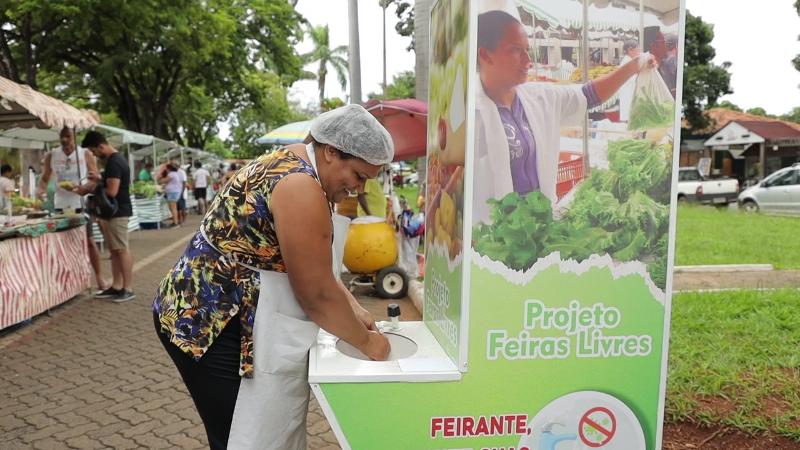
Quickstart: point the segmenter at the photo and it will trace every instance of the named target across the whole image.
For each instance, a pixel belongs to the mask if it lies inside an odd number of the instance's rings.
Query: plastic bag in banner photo
[[[666,83],[656,68],[650,68],[642,71],[638,74],[630,112],[630,118],[628,122],[628,129],[634,131],[640,131],[652,129],[672,127],[674,120],[674,114],[675,102]]]

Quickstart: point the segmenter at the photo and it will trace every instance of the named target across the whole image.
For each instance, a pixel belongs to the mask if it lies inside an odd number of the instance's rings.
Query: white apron
[[[242,378],[237,398],[228,444],[229,449],[295,450],[306,449],[306,417],[309,398],[308,371],[308,351],[316,341],[319,326],[309,319],[297,303],[286,273],[258,270],[260,278],[260,292],[253,331],[254,353],[254,373],[252,378]],[[317,170],[313,146],[309,143],[307,150],[311,164]]]

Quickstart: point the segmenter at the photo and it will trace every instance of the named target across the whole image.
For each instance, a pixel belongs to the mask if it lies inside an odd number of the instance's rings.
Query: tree
[[[759,116],[768,117],[775,117],[775,116],[768,114],[764,108],[760,107],[755,107],[753,108],[747,109],[745,112],[748,114]]]
[[[782,120],[789,121],[797,123],[800,123],[800,107],[795,107],[788,113],[780,116],[781,121]]]
[[[306,119],[292,110],[288,102],[286,89],[281,83],[281,79],[274,73],[259,71],[248,71],[243,74],[245,89],[246,93],[232,111],[230,145],[234,153],[239,157],[248,158],[256,156],[263,152],[263,148],[255,143],[256,139],[270,130],[290,122]]]
[[[739,112],[743,112],[743,110],[738,106],[727,100],[724,100],[716,105],[717,108],[721,108]]]
[[[369,93],[369,99],[395,99],[414,98],[415,94],[415,88],[416,76],[414,71],[403,71],[394,76],[391,84],[388,85],[386,91],[386,96],[384,97],[382,93]]]
[[[800,54],[798,54],[792,61],[793,64],[796,69],[796,70],[800,71]],[[800,0],[795,0],[794,6],[797,12],[798,16],[800,16]],[[800,36],[799,35],[798,40],[800,40]]]
[[[396,4],[395,15],[399,20],[395,27],[396,32],[400,35],[406,37],[411,37],[411,41],[407,49],[410,51],[415,49],[414,27],[415,13],[415,2],[411,0],[378,0],[381,7],[386,8],[392,4]]]
[[[713,25],[703,22],[702,18],[694,16],[687,11],[686,18],[686,34],[684,65],[683,103],[684,115],[689,124],[689,129],[702,129],[709,126],[708,119],[703,113],[706,107],[713,107],[722,95],[734,93],[730,87],[730,62],[725,62],[720,66],[712,62],[715,55],[715,51],[711,44],[714,36],[713,31]]]
[[[248,93],[244,73],[253,67],[278,74],[282,85],[287,86],[301,75],[301,61],[293,49],[300,36],[297,25],[301,18],[286,0],[177,0],[172,2],[112,0],[0,0],[3,12],[0,17],[0,72],[17,74],[16,79],[36,86],[40,75],[53,81],[45,88],[61,92],[75,93],[77,98],[85,97],[83,105],[102,111],[114,111],[128,129],[200,146],[216,133],[216,122],[230,114]],[[23,77],[21,67],[32,73]]]
[[[328,25],[309,27],[307,34],[311,40],[314,47],[312,51],[300,56],[304,64],[318,63],[318,68],[315,74],[311,75],[318,80],[319,100],[321,106],[325,98],[325,82],[327,77],[329,64],[336,73],[342,89],[346,87],[349,67],[346,56],[349,49],[345,44],[332,49],[330,46],[329,31]]]

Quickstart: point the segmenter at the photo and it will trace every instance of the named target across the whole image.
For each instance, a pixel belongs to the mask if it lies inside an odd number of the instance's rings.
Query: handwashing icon
[[[539,448],[539,450],[558,450],[557,445],[564,441],[573,441],[577,440],[577,434],[573,433],[554,434],[552,430],[555,425],[565,426],[563,424],[555,422],[549,422],[542,429],[542,433]]]

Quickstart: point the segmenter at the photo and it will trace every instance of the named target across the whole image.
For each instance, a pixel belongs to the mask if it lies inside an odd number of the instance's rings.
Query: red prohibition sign
[[[616,430],[616,419],[613,413],[608,409],[604,407],[595,407],[585,413],[580,420],[578,428],[581,441],[589,447],[596,448],[606,445],[614,437]],[[611,427],[609,429],[599,424],[589,416],[593,415],[591,414],[599,412],[606,414],[611,419]],[[588,427],[590,427],[604,436],[604,438],[599,441],[590,440],[584,433],[584,427]]]

